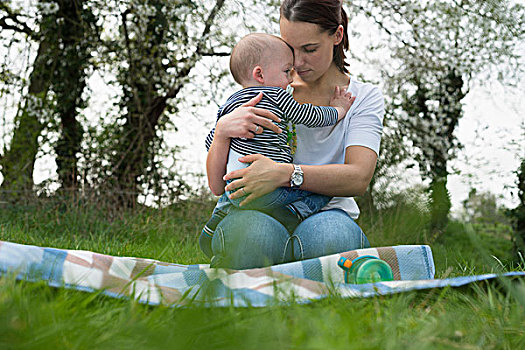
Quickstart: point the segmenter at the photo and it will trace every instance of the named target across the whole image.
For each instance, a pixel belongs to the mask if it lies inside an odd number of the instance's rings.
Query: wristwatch
[[[300,187],[303,183],[304,179],[304,174],[302,170],[299,165],[293,164],[294,168],[294,170],[291,176],[290,181],[291,188],[296,188]]]

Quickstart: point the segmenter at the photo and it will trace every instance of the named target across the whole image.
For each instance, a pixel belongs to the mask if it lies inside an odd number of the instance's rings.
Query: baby
[[[243,89],[233,94],[219,110],[217,120],[244,104],[262,92],[264,97],[256,106],[272,112],[282,120],[274,123],[285,131],[289,123],[305,125],[309,127],[321,127],[334,125],[345,116],[355,99],[349,92],[336,90],[330,102],[331,107],[317,106],[309,104],[299,104],[286,89],[292,81],[290,72],[293,68],[294,58],[293,51],[281,38],[268,34],[254,33],[246,36],[239,41],[232,51],[230,59],[230,70],[236,82],[242,85]],[[291,187],[282,187],[270,193],[260,197],[241,207],[241,209],[259,210],[277,219],[291,232],[304,219],[322,209],[332,197],[325,196],[298,189],[302,181],[294,181],[292,177]],[[267,129],[258,134],[260,126],[257,126],[251,139],[235,138],[231,140],[226,168],[228,172],[250,166],[237,160],[241,157],[252,154],[262,154],[277,162],[292,163],[292,153],[288,141],[288,135],[284,132],[279,134]],[[232,192],[228,192],[219,199],[210,219],[202,231],[199,242],[201,248],[206,255],[212,258],[211,241],[215,230],[220,221],[226,216],[232,207],[239,208],[239,204],[246,196],[236,199],[227,198]],[[214,128],[205,141],[208,150],[213,139]],[[295,165],[296,171],[302,180],[302,173],[299,167]]]

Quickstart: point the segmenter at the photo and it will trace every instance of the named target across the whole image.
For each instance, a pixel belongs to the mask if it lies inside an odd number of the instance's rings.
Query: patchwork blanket
[[[154,305],[163,304],[171,306],[197,305],[214,306],[262,306],[290,302],[303,303],[333,295],[344,297],[367,297],[376,295],[397,293],[410,290],[461,285],[483,279],[493,278],[497,275],[470,276],[440,280],[434,280],[435,269],[430,247],[423,245],[410,245],[363,249],[318,258],[261,268],[245,270],[215,269],[205,265],[183,265],[139,258],[109,256],[88,251],[47,248],[0,241],[0,274],[16,274],[17,278],[31,281],[44,280],[50,285],[92,292],[98,291],[108,296],[122,298],[134,298],[143,303]],[[352,259],[363,255],[371,255],[379,257],[389,263],[394,273],[394,281],[357,285],[345,284],[343,272],[336,264],[341,256]]]

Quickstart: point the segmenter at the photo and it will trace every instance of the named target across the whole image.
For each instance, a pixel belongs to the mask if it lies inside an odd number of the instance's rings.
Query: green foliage
[[[386,246],[398,244],[403,241],[406,244],[422,244],[429,241],[429,232],[428,228],[430,219],[430,213],[427,207],[428,200],[422,188],[413,187],[407,190],[395,192],[393,191],[378,191],[375,200],[376,210],[369,210],[363,209],[358,221],[363,230],[366,234],[372,246]],[[357,198],[358,202],[361,208],[362,199]]]
[[[495,194],[488,192],[479,192],[474,188],[468,193],[468,198],[463,201],[463,211],[461,215],[463,220],[482,224],[496,224],[501,223],[505,225],[511,225],[505,208],[499,205],[497,196]]]

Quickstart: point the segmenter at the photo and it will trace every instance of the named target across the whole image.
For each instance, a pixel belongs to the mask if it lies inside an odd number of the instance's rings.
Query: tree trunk
[[[520,168],[517,173],[518,177],[518,193],[519,203],[517,207],[511,211],[515,221],[514,244],[515,251],[517,256],[517,262],[525,265],[525,157],[521,163]]]
[[[431,193],[431,229],[436,232],[443,232],[448,223],[448,217],[451,207],[450,195],[446,187],[448,174],[447,164],[451,151],[454,147],[454,131],[462,115],[462,108],[461,101],[466,94],[462,91],[463,85],[463,78],[454,69],[449,67],[445,76],[442,80],[441,90],[439,99],[440,105],[440,111],[443,115],[439,120],[442,124],[442,129],[435,132],[445,143],[443,146],[436,149],[432,158],[432,164],[431,183],[430,187]]]
[[[153,100],[153,102],[147,103],[145,107],[146,111],[137,110],[138,105],[128,104],[128,108],[134,108],[134,112],[128,113],[127,120],[124,126],[124,132],[121,141],[121,148],[123,151],[120,155],[114,174],[117,185],[119,204],[129,207],[135,206],[140,191],[141,177],[146,175],[147,169],[152,162],[154,155],[151,148],[156,137],[156,128],[159,122],[161,116],[166,107],[167,98],[163,97],[149,98],[140,99],[145,102]]]
[[[30,77],[30,83],[27,95],[24,98],[24,102],[15,119],[15,128],[9,148],[2,159],[2,171],[4,178],[2,189],[7,195],[7,200],[16,201],[27,195],[32,194],[34,185],[33,179],[34,165],[39,147],[38,139],[48,121],[44,116],[48,113],[58,113],[61,124],[60,136],[56,149],[59,180],[64,188],[75,187],[77,182],[76,157],[79,151],[83,133],[77,119],[77,110],[81,104],[81,95],[85,85],[85,75],[84,70],[88,57],[86,42],[82,0],[60,0],[58,12],[44,16],[40,24],[40,44]],[[56,110],[51,111],[46,104],[46,97],[50,90],[54,91],[57,102]]]
[[[448,224],[448,217],[451,206],[450,196],[447,187],[447,181],[446,162],[442,168],[436,171],[435,177],[432,178],[430,186],[431,210],[431,220],[430,224],[432,233],[442,233]]]
[[[39,146],[38,139],[44,126],[41,120],[41,115],[46,108],[46,96],[50,87],[52,67],[55,62],[52,58],[53,44],[49,37],[44,36],[40,44],[30,77],[30,84],[22,106],[19,110],[15,119],[15,127],[9,148],[1,159],[2,172],[4,179],[1,188],[5,200],[14,202],[33,194],[33,177],[34,165]]]
[[[62,188],[69,193],[74,193],[78,186],[77,156],[80,152],[83,132],[81,124],[77,119],[78,115],[77,110],[82,107],[82,93],[86,85],[85,81],[86,75],[85,70],[88,64],[90,46],[92,45],[89,33],[91,29],[91,21],[95,20],[91,13],[83,8],[83,0],[60,0],[60,16],[64,18],[64,23],[58,27],[58,36],[64,46],[60,53],[61,64],[55,72],[53,86],[58,103],[57,112],[60,119],[60,136],[55,149],[56,155],[57,171]]]

